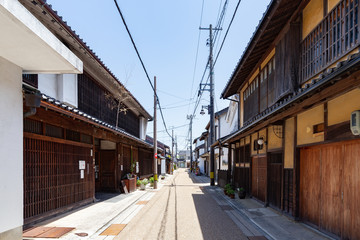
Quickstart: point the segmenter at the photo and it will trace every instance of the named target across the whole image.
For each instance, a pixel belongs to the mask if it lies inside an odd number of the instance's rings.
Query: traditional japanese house
[[[170,165],[167,164],[166,156],[169,154],[169,147],[163,143],[159,141],[157,141],[157,170],[158,176],[159,176],[168,172],[170,173]],[[146,137],[146,142],[152,145],[154,144],[154,139],[148,135]],[[147,172],[141,173],[141,176],[146,177],[153,175],[154,171],[152,169],[152,172]],[[154,165],[153,164],[153,151],[151,154],[151,160],[150,164]]]
[[[1,34],[0,49],[0,108],[1,112],[0,117],[0,156],[1,154],[0,183],[1,194],[0,203],[0,239],[7,239],[18,240],[22,239],[23,221],[23,197],[24,193],[23,182],[23,104],[22,81],[22,74],[28,72],[37,73],[41,72],[54,73],[59,72],[73,74],[82,73],[83,69],[83,62],[65,46],[55,35],[48,31],[44,25],[38,20],[22,5],[17,1],[0,1],[0,30]],[[30,99],[37,96],[27,95]]]
[[[24,121],[24,217],[26,225],[66,210],[94,201],[96,192],[122,192],[121,180],[130,173],[139,175],[139,171],[151,172],[152,166],[146,163],[152,159],[152,145],[145,141],[147,122],[152,119],[150,115],[105,65],[100,59],[51,7],[43,0],[23,0],[19,1],[79,58],[83,61],[84,69],[83,74],[64,74],[60,71],[55,74],[29,74],[23,75],[23,90],[25,94],[32,93],[42,97],[39,109],[32,110],[24,103],[25,116]]]
[[[360,239],[360,211],[356,204],[360,196],[360,139],[356,132],[352,133],[350,127],[350,119],[352,115],[355,123],[358,119],[351,113],[360,109],[360,99],[359,6],[359,0],[314,0],[306,1],[280,0],[271,2],[268,8],[222,93],[222,98],[227,98],[235,94],[239,94],[240,129],[224,140],[231,146],[230,156],[234,162],[233,168],[244,168],[239,175],[233,175],[234,184],[245,188],[252,197],[320,230],[342,239]]]

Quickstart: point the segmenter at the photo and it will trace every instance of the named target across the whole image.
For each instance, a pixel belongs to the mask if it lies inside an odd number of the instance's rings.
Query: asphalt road
[[[165,240],[174,239],[178,240],[187,239],[207,239],[217,239],[248,239],[241,231],[237,225],[233,222],[221,207],[210,194],[211,188],[208,183],[202,183],[195,177],[191,177],[185,169],[179,169],[170,182],[161,189],[156,194],[141,210],[115,239],[167,239]]]

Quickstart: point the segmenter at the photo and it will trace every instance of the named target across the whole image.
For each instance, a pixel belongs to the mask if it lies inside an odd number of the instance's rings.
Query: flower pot
[[[235,194],[229,194],[229,195],[231,199],[235,199]]]
[[[244,191],[239,191],[239,193],[238,194],[240,199],[245,199],[246,195],[246,192]]]
[[[140,188],[141,190],[145,190],[146,189],[146,185],[144,184],[140,184]]]

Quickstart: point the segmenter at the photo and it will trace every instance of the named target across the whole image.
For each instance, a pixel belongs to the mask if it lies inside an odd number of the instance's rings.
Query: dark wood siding
[[[87,74],[82,74],[78,76],[78,108],[82,111],[105,122],[110,124],[116,126],[118,106],[119,102],[108,92],[92,80]],[[120,111],[118,117],[118,123],[117,127],[124,129],[127,132],[139,138],[140,130],[140,124],[139,117],[135,114],[128,108],[125,105],[121,104],[121,108],[127,109],[124,111]]]
[[[245,92],[246,92],[246,98],[244,98],[244,121],[246,121],[253,117],[257,114],[259,113],[259,90],[258,92],[259,86],[259,80],[257,76],[249,85],[249,86]]]
[[[294,191],[293,184],[293,173],[294,173],[293,169],[284,169],[284,184],[283,203],[283,210],[291,215],[293,214],[294,207],[293,204],[293,189]]]
[[[38,88],[38,75],[36,74],[23,74],[23,82],[24,82],[36,88]]]
[[[51,211],[94,197],[94,186],[93,182],[94,172],[90,152],[91,146],[85,147],[85,145],[81,146],[76,145],[57,142],[48,137],[40,136],[33,138],[31,134],[26,134],[24,138],[24,204],[24,218],[26,223],[28,218],[36,217]],[[84,174],[84,179],[80,179],[79,160],[86,160],[86,168]]]
[[[140,177],[143,176],[145,176],[153,174],[153,160],[152,155],[153,157],[153,153],[152,151],[148,151],[141,149],[139,149],[139,163]]]
[[[259,156],[257,157],[253,157],[252,160],[252,195],[256,198],[264,202],[265,202],[266,198],[267,170],[267,160],[266,156]]]
[[[285,34],[284,38],[280,41],[276,47],[275,60],[276,69],[275,70],[274,83],[273,87],[269,82],[269,93],[272,93],[269,98],[269,107],[285,96],[291,93],[296,89],[297,85],[298,78],[298,74],[300,46],[300,24],[291,24],[289,31]]]
[[[270,153],[268,159],[269,163],[268,168],[268,198],[269,204],[279,209],[281,208],[281,189],[282,171],[283,167],[282,162],[283,161],[282,157],[282,153]]]
[[[100,163],[99,167],[100,173],[100,183],[101,191],[108,191],[115,192],[117,187],[116,184],[115,174],[116,160],[116,152],[113,150],[101,150],[99,155],[100,159]]]

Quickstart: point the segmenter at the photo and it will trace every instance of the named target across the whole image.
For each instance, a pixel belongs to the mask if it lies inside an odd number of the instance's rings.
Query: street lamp
[[[205,113],[204,108],[208,110],[209,110],[209,106],[210,105],[206,106],[203,105],[201,110],[200,113],[202,115],[206,114]]]

